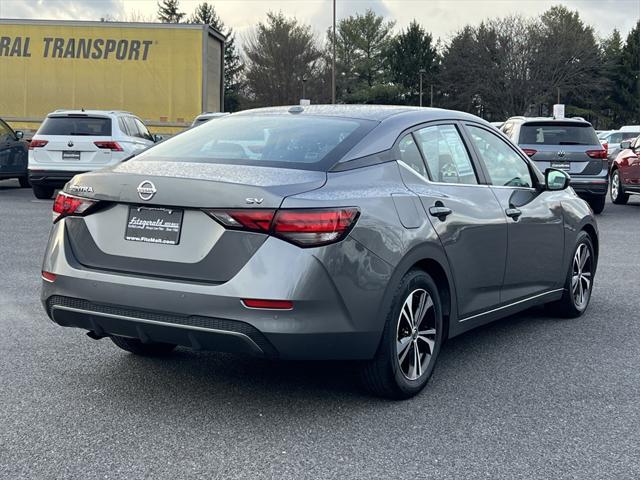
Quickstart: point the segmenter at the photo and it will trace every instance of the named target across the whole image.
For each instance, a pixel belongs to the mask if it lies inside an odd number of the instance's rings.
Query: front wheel
[[[595,214],[600,214],[604,210],[606,201],[606,194],[598,196],[596,196],[592,197],[588,199],[588,202],[592,209]]]
[[[622,185],[619,172],[617,169],[612,172],[611,177],[610,193],[611,199],[614,204],[626,204],[629,199],[629,194],[625,193],[624,188]]]
[[[23,176],[18,178],[20,187],[23,188],[28,188],[31,186],[30,184],[27,176]]]
[[[368,390],[379,396],[395,399],[405,399],[414,396],[424,388],[433,371],[442,342],[443,329],[442,310],[437,287],[430,276],[421,270],[412,270],[405,275],[397,289],[387,316],[381,342],[375,357],[363,369],[363,381]]]
[[[571,263],[565,282],[563,295],[561,299],[553,303],[547,304],[547,308],[551,314],[567,318],[573,318],[581,316],[586,310],[590,300],[592,291],[596,265],[595,252],[591,238],[585,231],[581,231],[578,236]]]
[[[50,199],[53,195],[54,191],[53,187],[34,185],[32,187],[34,195],[37,199],[44,199],[42,200]]]
[[[115,336],[111,337],[112,342],[120,348],[131,353],[144,356],[157,356],[166,355],[172,352],[177,346],[173,344],[153,342],[155,343],[144,343],[137,339]]]

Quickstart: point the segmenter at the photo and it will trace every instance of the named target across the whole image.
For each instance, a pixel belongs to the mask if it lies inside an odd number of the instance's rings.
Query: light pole
[[[306,86],[307,76],[305,75],[303,75],[301,79],[302,83],[302,98],[305,99],[306,99]]]
[[[422,107],[423,105],[423,74],[427,72],[424,68],[420,68],[422,69],[419,69],[419,106]]]
[[[332,50],[332,83],[331,81],[332,88],[332,104],[336,104],[336,70],[335,66],[336,60],[336,7],[336,0],[333,0],[333,27]]]

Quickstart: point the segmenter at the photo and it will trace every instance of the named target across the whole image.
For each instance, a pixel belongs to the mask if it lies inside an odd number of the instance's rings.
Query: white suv
[[[139,118],[128,112],[89,110],[58,110],[49,114],[33,137],[29,147],[28,163],[29,177],[36,198],[43,199],[51,198],[56,188],[60,188],[76,174],[98,169],[117,163],[153,145],[156,141]]]

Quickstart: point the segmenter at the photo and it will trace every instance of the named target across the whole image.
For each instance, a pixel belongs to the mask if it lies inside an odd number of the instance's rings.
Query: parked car
[[[56,188],[60,188],[75,175],[113,165],[142,151],[155,143],[155,138],[151,135],[141,119],[128,112],[91,110],[58,110],[48,115],[34,136],[29,147],[29,180],[36,198],[43,199],[51,198]]]
[[[205,112],[195,117],[191,126],[191,128],[202,124],[207,122],[213,119],[220,118],[230,114],[226,112]]]
[[[532,159],[541,170],[551,167],[563,170],[570,174],[572,188],[588,202],[595,213],[600,214],[605,206],[608,187],[608,177],[609,167],[607,159],[607,151],[599,141],[591,124],[582,118],[567,118],[563,119],[520,117],[511,117],[503,126],[502,131],[521,147],[526,154]]]
[[[610,191],[611,199],[615,204],[627,204],[630,194],[640,194],[640,136],[630,141],[626,140],[621,143],[621,150],[613,162],[611,172],[611,187]]]
[[[0,119],[0,179],[6,179],[17,178],[21,187],[25,188],[29,186],[27,175],[27,146],[23,140],[23,132],[19,131],[14,131],[7,123]]]
[[[587,204],[572,191],[566,171],[550,168],[543,174],[524,153],[487,122],[469,114],[445,110],[387,106],[319,105],[269,108],[241,112],[184,132],[119,165],[74,177],[57,196],[53,209],[55,217],[42,269],[42,302],[47,313],[58,325],[85,329],[93,339],[108,337],[121,349],[138,354],[167,354],[177,345],[285,359],[346,359],[362,361],[364,383],[376,394],[394,398],[407,398],[421,391],[432,372],[444,340],[473,328],[543,303],[555,314],[577,318],[587,310],[596,271],[599,241],[595,219]],[[260,157],[242,156],[243,147],[231,148],[238,131],[263,140]]]
[[[623,130],[615,131],[611,131],[600,139],[601,143],[606,146],[609,162],[609,166],[617,156],[620,151],[620,143],[627,140],[632,140],[640,134],[640,127],[637,131],[631,130],[621,131]]]

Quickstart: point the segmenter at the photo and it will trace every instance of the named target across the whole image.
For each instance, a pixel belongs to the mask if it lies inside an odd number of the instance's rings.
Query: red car
[[[614,204],[626,204],[631,193],[640,195],[640,136],[633,140],[621,142],[620,146],[621,150],[613,162],[611,169],[610,194]]]

